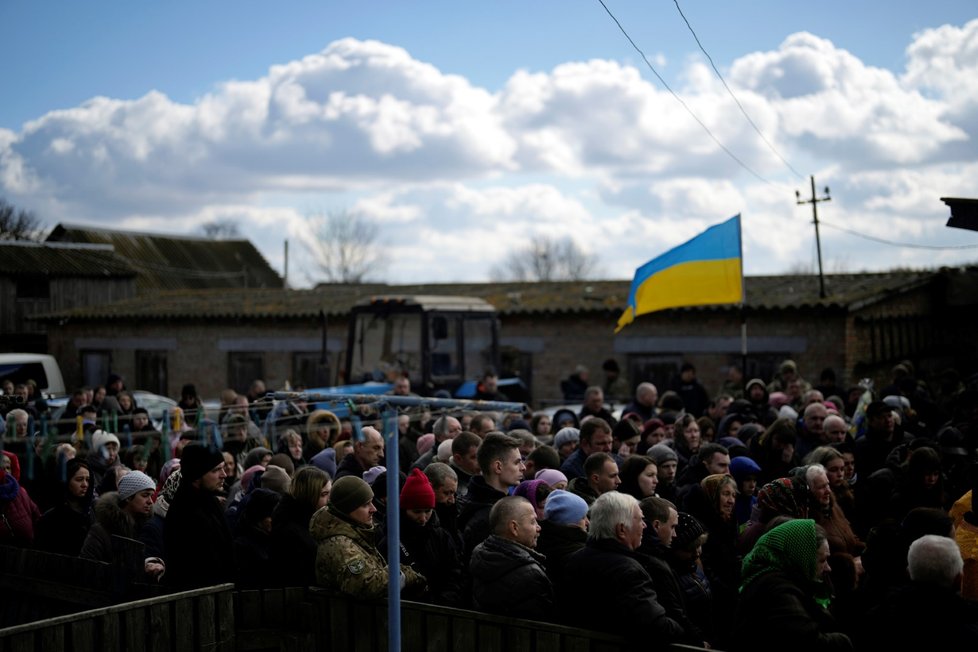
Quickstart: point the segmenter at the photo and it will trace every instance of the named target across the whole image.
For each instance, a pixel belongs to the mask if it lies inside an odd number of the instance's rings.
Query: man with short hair
[[[486,540],[478,545],[472,553],[469,567],[472,578],[472,596],[474,609],[500,615],[532,620],[547,621],[552,620],[554,599],[553,588],[543,566],[544,557],[534,551],[541,528],[537,521],[535,508],[527,499],[517,496],[508,496],[500,499],[493,505],[489,517],[491,533]]]
[[[823,426],[824,438],[829,445],[845,442],[848,436],[848,425],[842,417],[834,414],[830,414],[824,419]]]
[[[646,525],[638,501],[632,496],[614,491],[601,495],[591,507],[588,540],[584,548],[571,556],[567,563],[564,586],[557,592],[565,604],[558,611],[566,617],[568,623],[624,636],[634,648],[647,649],[653,640],[656,648],[664,648],[682,638],[683,632],[679,624],[669,617],[658,600],[651,577],[645,569],[638,552]]]
[[[679,520],[678,511],[672,502],[656,496],[643,498],[639,504],[647,527],[644,532],[642,542],[638,551],[642,557],[643,566],[648,571],[656,590],[657,598],[669,617],[676,621],[682,628],[684,633],[680,642],[705,648],[705,638],[702,631],[689,617],[686,610],[684,595],[677,578],[669,562],[669,551]]]
[[[234,581],[236,569],[233,554],[233,538],[218,497],[222,492],[226,475],[223,455],[220,451],[192,442],[183,448],[180,459],[180,485],[168,509],[163,529],[167,571],[164,577],[164,582],[180,590],[214,585]]]
[[[577,417],[582,420],[586,417],[597,417],[609,424],[614,424],[615,420],[611,413],[604,405],[604,394],[603,389],[599,386],[591,386],[586,389],[583,405]]]
[[[523,477],[524,466],[521,459],[517,441],[504,434],[491,433],[481,442],[477,454],[481,475],[473,477],[470,481],[468,493],[459,502],[458,525],[465,543],[465,560],[469,559],[474,548],[490,535],[490,511],[493,505],[508,494],[511,488],[519,484]]]
[[[434,462],[423,471],[430,482],[435,495],[435,513],[441,526],[451,537],[456,548],[460,553],[464,548],[463,540],[458,528],[458,518],[457,499],[458,477],[455,471],[449,464]]]
[[[383,437],[378,430],[370,426],[364,426],[362,430],[362,439],[355,442],[353,446],[353,452],[347,455],[338,465],[336,479],[351,475],[362,478],[364,472],[375,466],[382,466],[385,446]]]
[[[568,486],[568,490],[584,499],[589,506],[601,495],[610,491],[616,491],[620,485],[619,468],[613,457],[607,453],[596,453],[588,457],[585,463],[585,476],[572,479]]]
[[[874,401],[868,405],[865,412],[867,428],[865,434],[854,442],[855,452],[856,473],[863,478],[867,478],[874,472],[885,466],[887,457],[891,451],[905,441],[902,432],[898,430],[892,408],[882,401]]]
[[[583,423],[580,430],[578,449],[565,460],[560,469],[569,480],[585,476],[584,463],[587,458],[594,453],[601,452],[610,453],[612,448],[612,430],[608,422],[598,418],[592,418]]]
[[[417,468],[423,471],[430,463],[434,462],[440,444],[449,439],[453,439],[464,430],[458,418],[448,415],[443,415],[436,419],[432,427],[432,432],[435,437],[434,445],[425,454],[420,456],[411,466],[411,469]]]
[[[622,414],[634,413],[640,415],[644,423],[657,415],[656,405],[658,400],[658,391],[655,385],[650,382],[642,382],[637,387],[635,393],[635,399],[623,409]]]
[[[481,439],[490,432],[496,429],[496,424],[494,418],[488,413],[483,412],[472,416],[469,426],[469,431],[476,435]]]
[[[961,597],[959,591],[964,565],[959,547],[953,539],[937,535],[926,535],[911,543],[907,557],[910,584],[890,593],[880,606],[869,612],[862,632],[866,649],[947,650],[974,650],[978,644],[978,607]]]
[[[725,474],[729,473],[730,459],[728,448],[712,441],[701,446],[698,452],[690,463],[677,478],[676,483],[679,490],[690,485],[698,484],[709,475],[718,474]]]
[[[823,403],[816,402],[809,405],[804,409],[801,426],[798,430],[798,436],[796,446],[796,454],[802,459],[816,447],[829,444],[824,432],[824,422],[829,413]]]
[[[482,441],[480,437],[470,432],[463,431],[452,440],[451,447],[452,452],[449,464],[457,476],[457,491],[459,497],[465,496],[468,491],[468,487],[472,477],[480,474],[477,452]]]

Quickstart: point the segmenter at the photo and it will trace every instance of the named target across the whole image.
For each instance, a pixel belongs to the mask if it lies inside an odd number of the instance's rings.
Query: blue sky
[[[778,162],[746,123],[708,68],[672,2],[606,2],[632,36],[721,141],[771,183],[762,183],[729,160],[661,87],[597,2],[167,2],[5,2],[0,3],[0,23],[8,27],[0,46],[0,77],[7,92],[0,106],[0,196],[36,211],[50,227],[61,221],[191,233],[207,219],[234,219],[275,265],[281,264],[282,238],[300,241],[311,232],[310,215],[329,210],[356,210],[380,225],[393,262],[377,278],[413,281],[485,280],[488,269],[534,234],[570,237],[599,259],[601,277],[625,278],[646,259],[737,212],[743,212],[748,273],[774,273],[811,267],[813,247],[805,212],[794,205],[793,191],[808,186]],[[978,244],[971,234],[944,229],[942,195],[976,196],[978,28],[978,7],[966,2],[765,2],[682,2],[683,10],[729,83],[767,137],[799,171],[834,189],[822,219],[892,241],[954,245]],[[875,244],[830,228],[822,230],[828,268],[842,271],[974,261],[976,250],[917,250]],[[309,262],[298,257],[296,279],[316,280]]]

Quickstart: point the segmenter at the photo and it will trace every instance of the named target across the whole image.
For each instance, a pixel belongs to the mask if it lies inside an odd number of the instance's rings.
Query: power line
[[[974,245],[961,245],[949,246],[927,245],[912,243],[904,243],[896,242],[861,233],[830,223],[820,220],[820,224],[831,228],[836,229],[857,237],[883,244],[899,247],[932,250],[955,250],[978,249],[978,244]]]
[[[602,6],[634,49],[639,53],[647,66],[660,82],[711,138],[728,156],[757,179],[770,185],[776,185],[756,172],[742,161],[721,142],[705,124],[689,107],[684,101],[666,82],[653,66],[645,54],[633,40],[603,0],[597,0]]]
[[[788,169],[801,179],[804,178],[779,152],[767,139],[746,111],[739,100],[730,88],[714,62],[710,55],[702,44],[698,36],[683,12],[678,0],[674,0],[675,5],[679,13],[700,49],[706,57],[717,76],[748,122],[762,140],[768,147],[784,164]]]

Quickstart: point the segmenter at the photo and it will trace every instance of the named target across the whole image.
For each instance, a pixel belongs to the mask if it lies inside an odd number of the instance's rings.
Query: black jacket
[[[457,522],[458,529],[461,533],[464,542],[463,561],[467,562],[471,557],[473,549],[490,535],[489,514],[493,505],[506,495],[487,484],[482,476],[476,476],[471,479],[468,492],[459,502],[459,514]]]
[[[543,567],[544,556],[520,544],[491,534],[486,540],[474,549],[470,565],[473,606],[478,610],[505,616],[550,622],[553,617],[554,595],[551,583]]]
[[[271,581],[274,585],[292,587],[298,586],[303,587],[315,584],[315,568],[317,544],[310,531],[310,523],[315,510],[298,502],[290,494],[284,494],[276,507],[272,519],[272,530],[269,543],[271,556],[272,570]]]
[[[624,636],[635,649],[648,649],[650,639],[656,641],[656,648],[680,641],[683,633],[681,627],[667,615],[659,601],[651,579],[636,553],[618,541],[609,539],[589,539],[585,547],[570,557],[566,566],[565,583],[558,593],[564,603],[559,612],[568,619],[567,624],[579,627],[586,627]]]
[[[547,520],[539,521],[541,529],[535,550],[545,556],[545,569],[554,586],[561,586],[564,577],[566,563],[571,555],[584,547],[587,539],[587,532],[578,526],[556,524]]]
[[[432,513],[430,520],[423,527],[407,518],[401,509],[400,528],[400,563],[410,566],[427,579],[427,591],[418,599],[424,602],[459,607],[467,599],[461,548],[449,532],[442,528],[437,513]],[[377,529],[377,547],[386,559],[390,560],[387,544],[387,530],[386,523]]]
[[[748,584],[741,595],[735,617],[731,647],[735,651],[740,650],[782,652],[789,641],[792,652],[844,651],[853,649],[849,638],[838,631],[838,627],[830,613],[816,602],[813,596],[784,574],[774,571],[765,574]]]
[[[163,582],[181,590],[215,585],[234,581],[235,573],[232,535],[217,497],[199,490],[188,484],[181,484],[169,508],[164,524],[164,540],[167,557],[167,571]]]
[[[704,631],[687,615],[684,593],[667,559],[669,550],[661,543],[651,526],[644,531],[642,543],[638,550],[640,561],[652,579],[658,600],[668,616],[677,622],[684,632],[680,642],[691,645],[701,646],[707,640]]]

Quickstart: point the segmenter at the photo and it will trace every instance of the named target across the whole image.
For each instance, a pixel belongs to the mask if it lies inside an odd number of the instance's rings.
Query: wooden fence
[[[105,652],[128,651],[173,652],[233,652],[235,648],[233,601],[233,584],[224,585],[166,595],[58,617],[0,630],[0,652]]]
[[[285,652],[315,650],[343,652],[388,652],[387,602],[356,600],[320,589],[303,587],[235,591],[232,584],[132,600],[147,588],[125,583],[125,572],[106,564],[34,551],[0,547],[0,596],[9,627],[0,630],[0,652],[112,652],[122,650],[229,652]],[[401,649],[406,652],[462,650],[476,652],[621,652],[627,648],[622,639],[599,632],[402,600],[401,621]],[[692,649],[673,645],[672,650]]]

